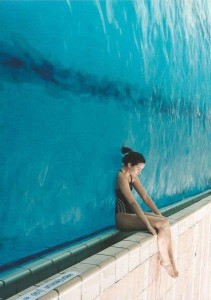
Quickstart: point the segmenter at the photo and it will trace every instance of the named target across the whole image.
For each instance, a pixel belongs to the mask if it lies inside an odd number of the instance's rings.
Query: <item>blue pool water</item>
[[[0,226],[1,230],[0,247],[0,262],[1,266],[65,242],[74,240],[114,225],[114,197],[113,192],[116,173],[121,165],[120,146],[125,145],[143,153],[148,161],[140,179],[159,208],[211,187],[211,91],[210,87],[211,77],[210,37],[211,31],[211,6],[208,0],[192,1],[149,1],[67,1],[0,1],[0,8],[0,147]]]

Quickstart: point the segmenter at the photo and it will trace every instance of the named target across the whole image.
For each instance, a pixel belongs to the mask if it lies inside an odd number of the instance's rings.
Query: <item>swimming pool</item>
[[[208,0],[190,4],[180,0],[172,2],[146,1],[139,2],[133,1],[0,1],[1,34],[0,39],[0,101],[1,143],[0,150],[1,172],[0,188],[1,266],[70,240],[74,240],[114,225],[114,197],[113,192],[115,175],[121,164],[120,148],[123,144],[138,150],[144,154],[147,160],[147,165],[141,177],[142,182],[158,206],[162,207],[211,187],[210,177],[211,163],[209,159],[210,147],[210,93],[209,83],[211,78],[209,33],[211,9]]]

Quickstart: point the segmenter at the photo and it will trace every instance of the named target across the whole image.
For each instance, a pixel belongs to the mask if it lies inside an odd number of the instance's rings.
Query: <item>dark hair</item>
[[[146,161],[144,157],[141,153],[135,152],[131,149],[127,147],[122,147],[121,151],[124,156],[122,159],[122,161],[126,167],[129,162],[130,164],[131,162],[132,166],[139,164],[137,163],[145,163]]]

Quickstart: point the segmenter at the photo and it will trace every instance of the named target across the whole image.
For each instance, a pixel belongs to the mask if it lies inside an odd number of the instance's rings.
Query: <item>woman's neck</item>
[[[131,175],[130,174],[127,167],[123,166],[121,169],[123,173],[124,173],[127,178],[130,178]]]

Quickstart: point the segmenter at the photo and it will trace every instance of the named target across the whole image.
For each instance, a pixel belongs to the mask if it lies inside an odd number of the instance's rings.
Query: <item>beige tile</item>
[[[61,274],[62,273],[58,273],[42,281],[35,284],[36,288],[42,286],[42,285],[54,280],[58,278]]]
[[[59,296],[57,292],[53,290],[51,291],[50,292],[46,294],[41,297],[37,298],[37,300],[58,300],[59,298]]]
[[[147,240],[151,237],[151,234],[150,233],[142,232],[138,232],[126,238],[125,240],[130,241],[139,242],[137,243],[142,243]]]
[[[84,276],[88,276],[90,274],[94,274],[92,273],[97,272],[101,269],[97,266],[93,265],[80,262],[80,263],[77,264],[61,272],[60,273],[64,274],[71,271],[80,273],[77,275],[81,277],[83,278]]]
[[[116,267],[116,263],[117,262],[113,261],[101,268],[101,292],[107,289],[113,285],[114,283],[115,285],[116,277],[116,273],[115,275]]]
[[[116,281],[120,280],[123,277],[128,273],[129,269],[129,256],[127,252],[126,254],[122,255],[122,257],[117,258],[116,261]]]
[[[146,241],[140,245],[140,264],[147,260],[150,256],[149,247],[149,241]]]
[[[100,255],[96,254],[92,256],[91,256],[88,258],[82,261],[81,263],[85,264],[94,265],[101,267],[102,267],[110,263],[111,262],[115,261],[115,258],[114,257],[110,257],[106,255]]]
[[[149,256],[152,256],[158,252],[158,249],[157,238],[153,237],[149,240]]]
[[[65,270],[63,273],[70,271],[74,271],[79,273],[79,275],[82,279],[82,300],[88,300],[96,298],[100,293],[100,267],[89,264],[83,263],[81,262]]]
[[[58,292],[59,296],[59,300],[68,300],[72,299],[76,300],[80,300],[82,295],[82,281],[81,277],[76,277],[74,278],[68,282],[54,289]]]
[[[100,271],[94,271],[93,273],[88,276],[82,278],[82,300],[90,300],[94,299],[98,296],[100,295]]]
[[[115,247],[110,247],[98,253],[100,255],[106,255],[114,257],[116,260],[116,281],[120,280],[123,277],[128,273],[129,267],[129,252],[127,249]]]
[[[30,292],[31,292],[37,288],[37,286],[32,286],[28,288],[13,296],[7,299],[10,300],[14,300],[21,296],[23,296]]]
[[[99,252],[98,255],[105,255],[110,256],[116,258],[121,257],[121,255],[128,254],[129,251],[128,250],[124,248],[116,247],[110,246],[112,247],[107,248],[102,251]]]
[[[174,214],[167,218],[170,220],[179,221],[183,219],[186,215],[186,214],[185,210],[181,211],[180,211]]]
[[[194,232],[193,228],[191,228],[189,229],[179,236],[178,245],[178,257],[179,257],[184,254],[185,251],[186,253],[191,246],[193,249],[193,242],[194,244],[193,237],[193,230]]]
[[[154,281],[158,280],[159,275],[159,271],[160,265],[158,259],[158,254],[156,254],[151,257],[150,256],[149,263],[149,269],[148,280],[150,286]]]
[[[138,267],[139,271],[139,292],[142,293],[145,287],[146,289],[146,286],[144,286],[145,282],[144,280],[145,278],[145,262],[143,263]]]
[[[149,260],[147,260],[143,263],[144,265],[144,269],[145,267],[144,274],[143,289],[146,289],[149,285],[149,265],[150,267],[149,262]]]
[[[160,300],[173,300],[173,294],[172,296],[173,292],[173,289],[168,290],[165,294],[164,294]]]
[[[142,293],[142,300],[148,300],[148,289],[145,289]]]
[[[101,292],[102,292],[114,284],[116,280],[115,275],[116,265],[116,261],[115,257],[107,256],[102,254],[100,255],[96,254],[86,259],[81,263],[86,264],[91,264],[95,265],[99,267],[101,271]]]
[[[124,240],[122,241],[121,241],[111,246],[114,246],[112,247],[124,248],[130,250],[130,248],[134,246],[139,244],[139,243],[132,241],[128,240]]]
[[[134,247],[129,250],[129,271],[132,271],[133,270],[139,265],[140,261],[140,245],[137,245],[137,244],[133,246]]]
[[[136,296],[137,298],[141,291],[140,288],[140,281],[139,283],[140,277],[140,270],[138,267],[136,268],[128,274],[129,278],[128,279],[128,283],[129,293],[133,300]]]
[[[164,296],[167,291],[169,288],[171,284],[173,284],[175,279],[173,279],[169,276],[164,268],[160,266],[159,270],[159,274],[157,282],[157,291],[158,299]],[[172,283],[170,282],[171,280],[172,282]]]
[[[186,274],[181,275],[183,274],[181,274],[178,278],[175,284],[175,299],[181,299],[182,295],[184,292],[186,288],[188,281],[187,283],[187,279]]]
[[[157,285],[157,281],[155,281],[151,283],[147,289],[147,295],[148,299],[152,300],[156,300],[158,299],[157,294],[157,287],[158,289]]]
[[[110,288],[103,292],[104,293],[100,295],[100,300],[117,300],[116,295],[116,290],[115,285],[111,287]]]
[[[122,241],[113,245],[115,247],[119,247],[127,249],[129,252],[129,271],[133,270],[135,268],[139,265],[140,253],[139,254],[140,244],[137,242],[131,241],[127,241],[125,240],[123,241]]]
[[[116,299],[127,300],[133,299],[130,296],[128,287],[129,277],[130,276],[126,276],[124,277],[116,283]]]

